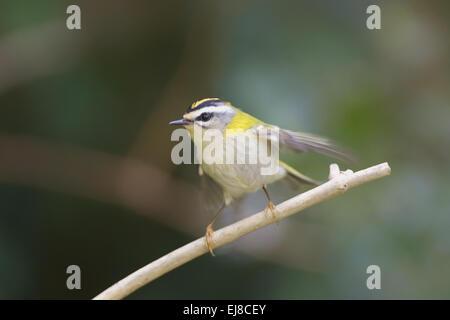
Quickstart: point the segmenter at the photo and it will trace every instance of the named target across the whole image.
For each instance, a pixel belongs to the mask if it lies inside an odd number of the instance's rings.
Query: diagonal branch
[[[353,173],[350,169],[342,173],[336,164],[330,165],[330,170],[329,181],[315,188],[294,197],[276,206],[276,219],[269,217],[262,211],[228,226],[216,231],[213,237],[213,247],[216,248],[233,241],[247,234],[316,204],[336,196],[343,193],[347,190],[367,182],[381,178],[390,174],[391,170],[387,162]],[[122,299],[141,287],[168,272],[208,252],[204,236],[173,251],[136,271],[99,294],[93,299]]]

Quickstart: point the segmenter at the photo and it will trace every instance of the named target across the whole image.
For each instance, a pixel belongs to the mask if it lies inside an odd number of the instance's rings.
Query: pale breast
[[[260,173],[262,168],[260,165],[240,164],[202,164],[202,168],[206,174],[207,174],[221,186],[223,190],[234,198],[237,198],[247,193],[254,192],[262,188],[262,187],[284,177],[286,174],[285,168],[279,165],[276,173],[271,175],[264,175]]]
[[[278,155],[274,155],[266,152],[263,158],[259,153],[262,143],[268,143],[264,140],[258,141],[253,131],[249,130],[242,134],[226,137],[224,145],[223,160],[219,163],[207,163],[203,162],[201,166],[204,172],[207,174],[221,186],[225,195],[233,198],[237,198],[247,193],[254,192],[260,189],[265,185],[273,182],[286,176],[286,169],[278,163]],[[202,149],[207,150],[206,144]]]

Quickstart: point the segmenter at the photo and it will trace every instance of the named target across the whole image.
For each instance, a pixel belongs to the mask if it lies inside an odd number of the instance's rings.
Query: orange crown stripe
[[[195,103],[192,104],[191,109],[195,109],[197,106],[207,101],[211,100],[212,101],[216,101],[221,99],[218,98],[207,98],[200,100],[195,102]]]

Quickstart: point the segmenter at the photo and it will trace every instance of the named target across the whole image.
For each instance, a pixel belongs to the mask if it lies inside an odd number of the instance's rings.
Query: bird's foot
[[[206,231],[205,237],[206,241],[206,244],[208,249],[212,256],[216,256],[215,255],[212,248],[213,238],[214,231],[211,224],[207,226]]]
[[[272,201],[269,201],[268,205],[267,206],[264,211],[266,216],[266,217],[270,218],[270,217],[274,219],[276,218],[276,208]],[[269,213],[270,210],[270,215]]]

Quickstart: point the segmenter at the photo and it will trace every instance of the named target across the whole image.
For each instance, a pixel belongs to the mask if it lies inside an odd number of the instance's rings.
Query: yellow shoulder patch
[[[226,129],[226,134],[232,134],[238,132],[236,131],[244,130],[244,131],[249,129],[259,124],[263,124],[263,122],[248,114],[236,108],[235,107],[236,113],[236,114],[228,125]]]

